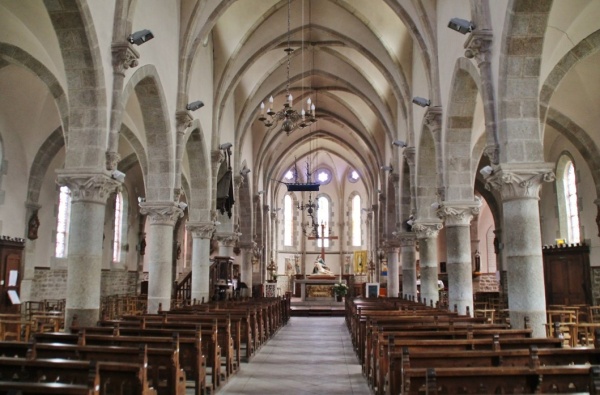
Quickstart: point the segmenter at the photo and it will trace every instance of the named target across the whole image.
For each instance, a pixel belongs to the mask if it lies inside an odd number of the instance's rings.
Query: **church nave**
[[[218,393],[219,395],[250,394],[278,394],[295,395],[318,394],[352,394],[359,395],[372,393],[361,371],[361,367],[353,350],[350,336],[343,317],[291,317],[287,325],[283,326],[274,337],[267,342],[248,363],[243,363],[240,370]]]

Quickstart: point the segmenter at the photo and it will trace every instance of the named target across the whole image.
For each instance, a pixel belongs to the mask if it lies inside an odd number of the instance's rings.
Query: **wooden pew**
[[[0,357],[0,381],[21,381],[26,382],[75,384],[81,386],[89,387],[93,379],[93,388],[98,388],[100,394],[106,394],[127,395],[131,394],[150,395],[156,395],[156,391],[148,385],[146,378],[147,374],[145,366],[137,363],[118,363],[57,359],[33,359]]]
[[[0,381],[0,393],[5,394],[12,394],[29,395],[33,394],[54,395],[100,395],[100,391],[96,387],[93,382],[86,385],[55,383],[25,382],[7,381]]]
[[[72,328],[75,333],[84,333],[88,338],[93,335],[114,336],[141,337],[171,337],[174,333],[179,336],[180,341],[193,339],[200,334],[203,347],[203,353],[208,356],[205,364],[217,373],[221,371],[221,357],[215,351],[222,350],[225,346],[225,362],[226,370],[233,365],[234,351],[231,339],[225,334],[220,334],[215,327],[202,329],[195,323],[187,327],[190,329],[180,329],[185,326],[183,323],[171,325],[165,324],[168,328],[156,327],[147,324],[145,328],[135,326],[135,322],[130,321],[130,325],[110,327],[86,327]],[[161,326],[164,324],[156,323],[157,325]],[[220,379],[216,381],[218,383]]]
[[[459,367],[465,368],[474,367],[525,367],[536,368],[542,366],[581,365],[600,365],[600,350],[591,348],[573,348],[551,349],[532,347],[528,349],[498,350],[440,351],[423,351],[410,353],[406,347],[401,352],[394,350],[389,353],[389,366],[384,383],[384,394],[396,394],[401,393],[403,378],[402,371],[412,368],[436,368]]]
[[[206,393],[206,388],[211,387],[213,393],[220,384],[220,349],[215,339],[212,346],[208,345],[207,359],[203,353],[206,349],[203,345],[202,339],[199,335],[194,338],[179,338],[179,347],[180,365],[185,371],[187,378],[194,381],[196,394]],[[145,344],[150,348],[159,348],[168,349],[172,347],[172,337],[126,336],[96,335],[86,335],[84,330],[78,334],[56,333],[34,333],[34,342],[39,343],[55,343],[81,345],[116,346],[138,347]],[[207,360],[211,362],[211,384],[208,383]]]
[[[495,335],[487,339],[459,339],[427,340],[401,339],[390,338],[388,344],[380,344],[379,351],[374,353],[372,360],[373,378],[373,386],[378,388],[377,393],[382,395],[384,381],[389,369],[389,364],[390,352],[396,349],[401,350],[406,347],[410,353],[415,352],[431,350],[442,351],[459,350],[491,350],[514,349],[528,349],[532,346],[536,346],[539,348],[562,348],[562,342],[560,339],[550,338],[507,338],[500,340],[499,335]]]
[[[27,357],[31,359],[46,359],[55,358],[104,362],[124,362],[137,363],[147,366],[148,377],[158,394],[172,395],[186,395],[186,379],[184,371],[179,366],[179,348],[178,339],[174,338],[171,349],[148,348],[145,344],[139,347],[97,346],[86,346],[74,345],[33,343]]]
[[[432,368],[427,369],[417,368],[405,369],[405,386],[401,394],[420,394],[425,392],[430,395],[445,394],[472,393],[481,394],[504,393],[584,393],[597,394],[600,389],[600,372],[598,367],[582,366],[546,366],[533,369],[526,367],[502,367]]]

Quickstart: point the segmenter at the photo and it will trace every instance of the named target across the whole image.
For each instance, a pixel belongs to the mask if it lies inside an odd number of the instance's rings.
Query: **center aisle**
[[[340,394],[371,395],[372,393],[362,373],[360,365],[353,349],[349,333],[343,317],[291,317],[287,325],[281,328],[275,336],[266,343],[248,363],[242,363],[241,368],[217,394],[222,395],[251,394],[269,394],[296,395],[319,394],[325,395]]]

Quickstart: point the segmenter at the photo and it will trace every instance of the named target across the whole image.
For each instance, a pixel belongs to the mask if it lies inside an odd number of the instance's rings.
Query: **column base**
[[[73,319],[76,315],[77,317],[76,321],[78,326],[82,327],[89,326],[96,326],[98,322],[100,314],[100,309],[85,309],[69,308],[67,307],[65,314],[65,332],[70,333],[70,328],[73,322]]]

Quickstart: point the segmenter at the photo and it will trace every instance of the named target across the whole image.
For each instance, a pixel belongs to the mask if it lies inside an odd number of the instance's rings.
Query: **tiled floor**
[[[233,377],[217,392],[218,395],[261,394],[303,395],[314,394],[324,395],[339,394],[371,395],[372,393],[361,371],[361,367],[352,348],[351,340],[343,317],[292,317],[287,325],[280,329],[276,335],[266,343],[248,363],[242,363],[240,371]]]

